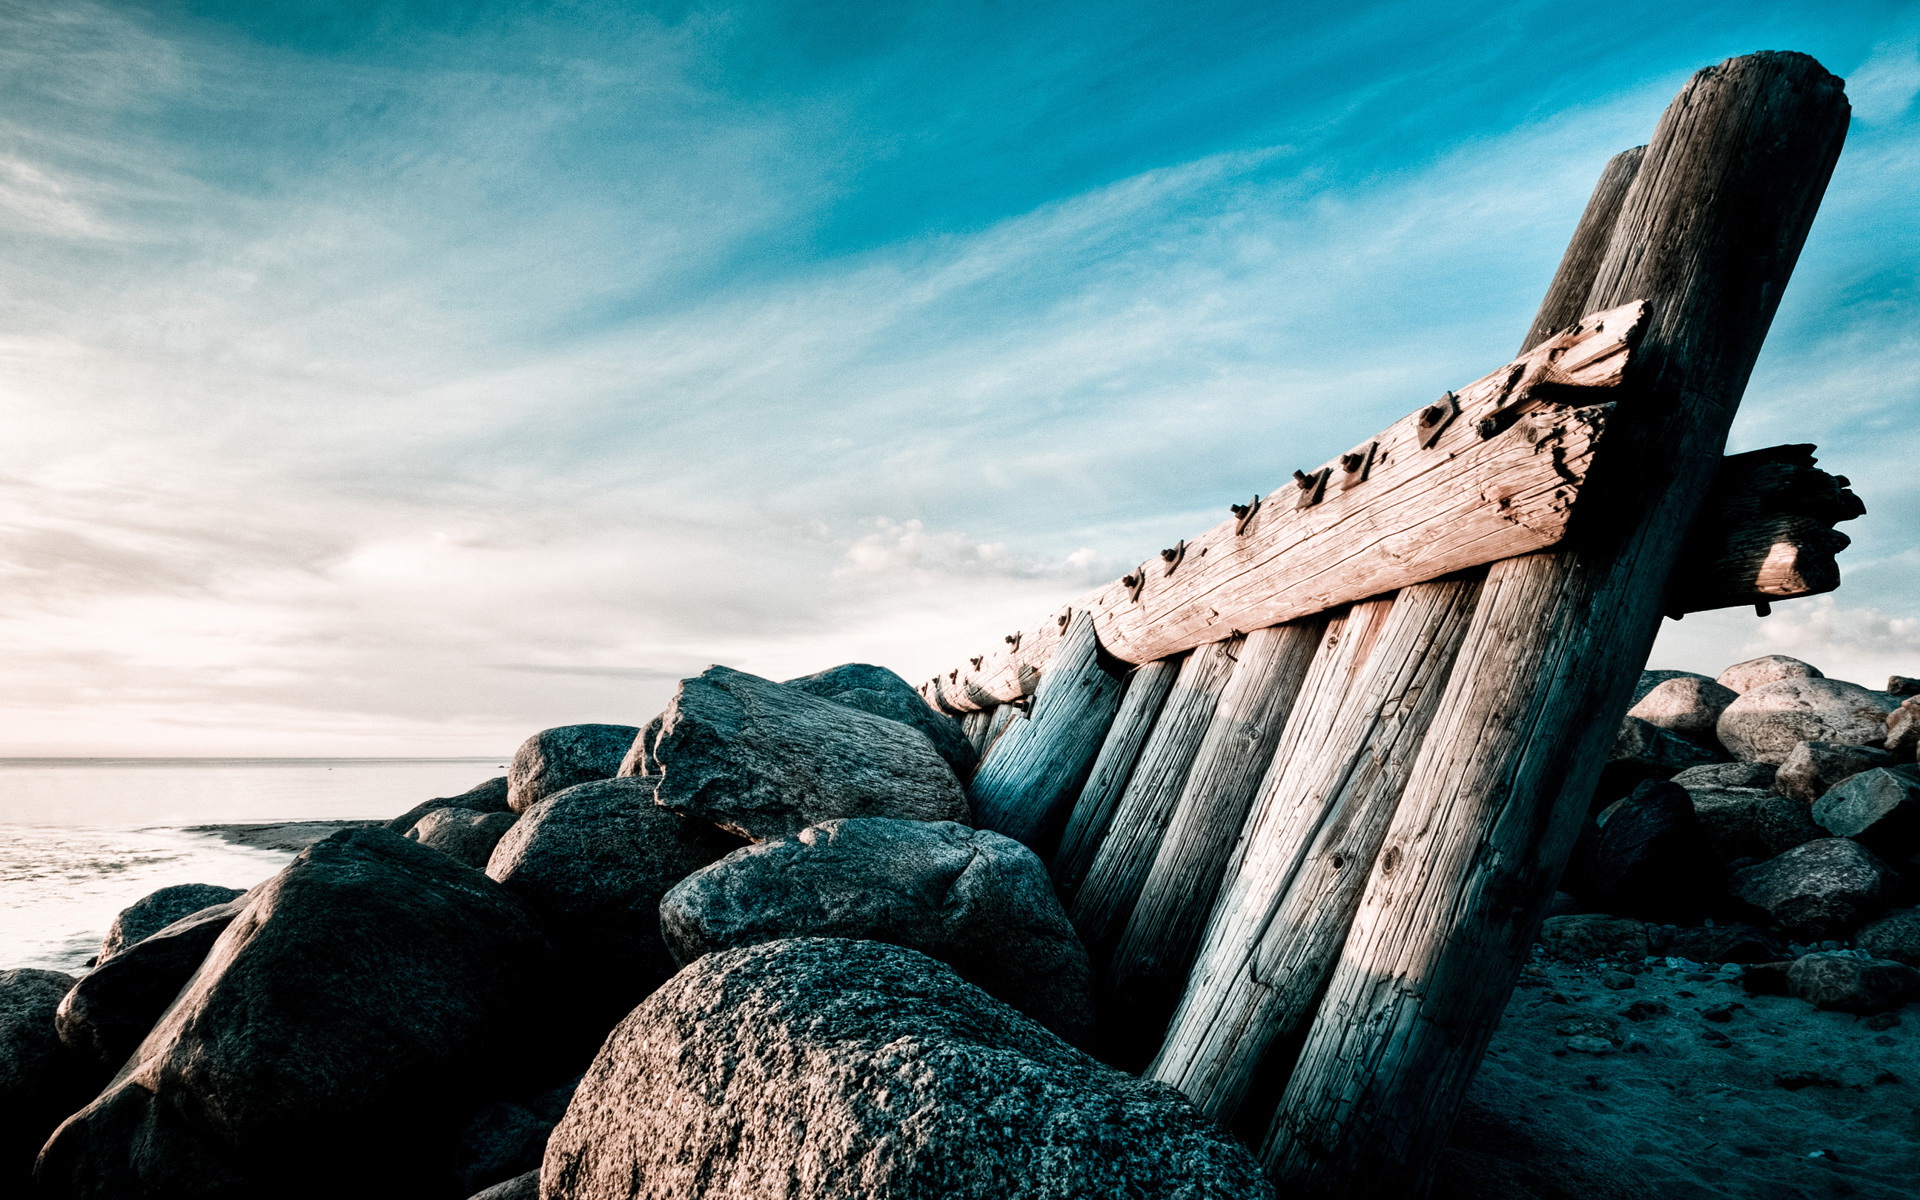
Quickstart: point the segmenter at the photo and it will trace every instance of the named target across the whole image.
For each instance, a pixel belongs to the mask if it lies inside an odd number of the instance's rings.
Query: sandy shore
[[[185,832],[216,836],[230,843],[251,848],[296,853],[342,829],[386,825],[384,820],[335,820],[209,825],[185,827]]]

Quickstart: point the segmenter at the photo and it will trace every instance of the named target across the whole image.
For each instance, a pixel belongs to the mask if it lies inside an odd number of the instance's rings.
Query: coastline
[[[297,853],[342,829],[384,826],[389,822],[381,819],[352,819],[348,820],[306,820],[252,823],[234,823],[168,827],[182,832],[216,837],[230,844],[255,849]]]

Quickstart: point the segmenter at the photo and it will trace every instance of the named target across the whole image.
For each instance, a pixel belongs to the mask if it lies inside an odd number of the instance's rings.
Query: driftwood
[[[1652,303],[1631,390],[1609,432],[1606,501],[1574,546],[1493,564],[1428,736],[1423,744],[1262,1152],[1283,1192],[1314,1197],[1402,1196],[1420,1191],[1533,939],[1661,616],[1665,587],[1717,467],[1729,424],[1844,139],[1848,113],[1840,82],[1804,55],[1764,52],[1699,72],[1664,115],[1626,197],[1585,307],[1601,309],[1642,297]]]
[[[1831,526],[1864,515],[1865,505],[1847,486],[1848,480],[1816,469],[1812,445],[1795,443],[1723,458],[1716,481],[1690,534],[1682,562],[1669,587],[1668,612],[1673,615],[1745,604],[1765,605],[1779,600],[1834,591],[1840,583],[1836,556],[1851,540]]]
[[[1177,674],[1182,660],[1172,657],[1139,666],[1129,673],[1121,703],[1075,804],[1050,867],[1057,890],[1063,901],[1071,902],[1096,855]]]

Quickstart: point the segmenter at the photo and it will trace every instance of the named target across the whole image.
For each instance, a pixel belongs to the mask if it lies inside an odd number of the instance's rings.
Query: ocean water
[[[505,758],[466,759],[0,759],[0,969],[26,967],[74,971],[93,955],[116,912],[159,887],[196,882],[247,888],[277,873],[293,855],[232,845],[215,835],[186,832],[188,826],[304,820],[387,818],[426,799],[457,793],[505,771]]]

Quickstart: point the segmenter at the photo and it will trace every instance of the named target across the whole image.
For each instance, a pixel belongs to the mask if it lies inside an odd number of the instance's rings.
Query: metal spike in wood
[[[1076,614],[1035,694],[1028,718],[1011,723],[992,747],[971,781],[975,823],[1035,847],[1055,830],[1083,783],[1118,707],[1123,685],[1120,673],[1103,661],[1090,615]]]
[[[1660,619],[1661,599],[1689,526],[1710,485],[1734,412],[1847,132],[1848,109],[1841,82],[1806,55],[1768,52],[1730,60],[1696,74],[1663,116],[1625,200],[1585,307],[1588,311],[1641,297],[1653,310],[1574,544],[1493,564],[1434,722],[1417,760],[1262,1154],[1284,1194],[1313,1198],[1401,1197],[1421,1191],[1532,942]]]
[[[1102,1011],[1110,1064],[1136,1071],[1152,1058],[1179,997],[1235,841],[1321,641],[1322,625],[1307,620],[1248,633],[1236,652],[1237,665],[1214,710],[1116,950],[1107,968]]]
[[[1070,902],[1091,866],[1183,660],[1177,657],[1143,664],[1129,673],[1121,703],[1072,811],[1050,866],[1057,892],[1065,902]]]

